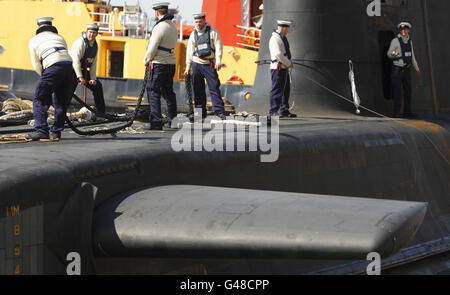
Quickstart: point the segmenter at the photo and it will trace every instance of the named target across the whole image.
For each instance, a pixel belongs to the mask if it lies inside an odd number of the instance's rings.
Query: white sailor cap
[[[412,27],[412,25],[410,23],[406,22],[400,22],[402,23],[398,24],[397,28],[399,29],[397,30],[402,30],[406,28],[411,29]]]
[[[292,23],[291,21],[281,20],[277,20],[278,27],[279,26],[286,27],[290,27]]]
[[[168,8],[170,4],[169,2],[160,2],[152,4],[152,8],[155,10],[161,9],[164,8],[168,9]]]
[[[193,15],[194,19],[196,19],[205,18],[206,14],[204,13],[198,13]]]
[[[41,18],[37,18],[37,25],[52,25],[52,22],[54,18],[52,17],[39,17]]]
[[[87,30],[93,30],[98,32],[99,31],[99,27],[95,24],[88,24],[87,26]]]

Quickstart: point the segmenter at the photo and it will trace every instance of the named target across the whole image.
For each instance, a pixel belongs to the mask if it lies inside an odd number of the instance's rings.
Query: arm
[[[387,53],[388,58],[393,59],[399,56],[401,50],[400,49],[400,45],[397,39],[393,39],[391,42],[390,46]]]
[[[282,48],[284,48],[284,46],[281,39],[279,38],[271,38],[269,45],[270,52],[272,52],[276,59],[282,64],[286,67],[291,67],[292,63],[285,55],[284,57],[284,52],[282,52]]]
[[[42,71],[43,71],[42,65],[40,59],[37,55],[35,50],[34,47],[32,40],[31,40],[29,44],[29,49],[31,60],[32,65],[37,74],[40,76],[42,75]]]
[[[144,60],[144,64],[146,64],[153,60],[158,50],[158,47],[161,42],[163,35],[161,31],[162,26],[161,25],[157,25],[154,29],[150,38],[146,54]]]
[[[81,39],[77,39],[74,43],[69,53],[72,59],[72,62],[74,70],[78,79],[83,78],[82,68],[81,61],[80,61],[84,54],[85,46],[84,41]]]
[[[213,40],[214,40],[215,51],[216,65],[222,65],[223,47],[220,36],[217,31],[213,31],[214,35],[212,36],[214,36]]]
[[[194,43],[194,33],[191,33],[190,37],[187,44],[186,55],[186,67],[185,74],[188,73],[191,68],[192,63],[193,61]]]

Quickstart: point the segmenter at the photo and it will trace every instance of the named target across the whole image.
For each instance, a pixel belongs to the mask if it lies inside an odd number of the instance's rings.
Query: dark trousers
[[[176,95],[173,90],[173,79],[175,72],[175,65],[167,64],[155,64],[154,62],[152,69],[151,77],[147,84],[147,94],[150,107],[150,124],[155,126],[162,125],[161,102],[161,95],[166,100],[168,111],[168,120],[170,124],[177,115],[177,108]]]
[[[394,99],[394,115],[399,115],[401,110],[402,98],[402,92],[404,99],[404,114],[411,114],[411,89],[412,85],[411,80],[411,72],[410,68],[404,68],[393,66],[392,71],[391,79]]]
[[[73,76],[73,71],[72,64],[54,64],[43,71],[42,75],[38,81],[35,92],[33,102],[33,108],[35,123],[35,127],[36,131],[49,135],[49,128],[47,122],[47,112],[52,102],[55,110],[54,116],[55,118],[54,125],[50,127],[50,131],[55,134],[59,134],[63,131],[67,108],[72,94],[71,87]]]
[[[90,78],[90,73],[88,70],[86,77],[86,87],[93,93],[96,110],[102,113],[105,113],[106,109],[105,108],[105,104],[102,84],[99,80],[95,80],[97,81],[96,85],[91,85],[89,84]],[[78,84],[78,79],[75,75],[73,83],[73,91],[74,93]]]
[[[280,70],[271,70],[272,86],[270,94],[270,115],[275,115],[280,109],[280,115],[284,115],[289,113],[290,82],[289,74],[287,69],[282,69]]]
[[[205,78],[210,92],[212,105],[214,110],[217,115],[225,114],[224,103],[221,96],[220,87],[220,81],[216,70],[209,64],[204,65],[200,64],[194,62],[192,72],[192,80],[195,104],[195,108],[201,108],[203,113],[203,117],[206,117],[206,101]]]

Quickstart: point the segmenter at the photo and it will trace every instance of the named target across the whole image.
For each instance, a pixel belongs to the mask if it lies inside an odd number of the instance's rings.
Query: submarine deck
[[[449,162],[450,154],[449,136],[450,118],[430,118],[426,121],[367,117],[362,117],[344,114],[340,116],[313,116],[294,119],[279,119],[279,159],[271,163],[261,163],[259,152],[174,152],[171,147],[171,138],[177,131],[152,132],[145,129],[141,134],[119,133],[116,138],[106,135],[83,137],[66,130],[60,142],[39,142],[8,144],[0,144],[0,206],[9,205],[12,201],[24,204],[32,204],[44,199],[47,203],[57,203],[71,195],[77,183],[88,182],[98,188],[94,207],[99,208],[103,203],[120,194],[141,188],[184,184],[205,186],[237,188],[370,198],[374,198],[429,203],[429,212],[419,230],[409,245],[418,245],[448,237],[450,230],[449,198],[450,188],[448,181],[450,174]],[[134,127],[141,129],[149,125],[137,123]],[[329,264],[320,264],[321,268]],[[252,132],[251,128],[246,133]]]
[[[61,140],[57,142],[36,142],[8,143],[0,144],[0,157],[1,161],[0,172],[7,172],[8,169],[22,165],[43,164],[53,160],[67,159],[80,160],[90,152],[105,155],[116,150],[137,147],[143,147],[143,144],[149,144],[148,148],[170,150],[170,142],[172,135],[180,129],[164,129],[164,131],[148,131],[148,123],[136,122],[133,126],[132,131],[119,132],[116,137],[109,135],[81,136],[76,134],[68,127],[63,131]],[[434,116],[422,117],[423,120],[415,120],[357,116],[342,112],[329,116],[320,114],[292,119],[279,119],[279,130],[280,138],[284,137],[300,139],[304,136],[309,137],[315,133],[325,132],[335,135],[357,135],[362,127],[366,133],[376,133],[390,129],[395,133],[394,126],[401,126],[421,131],[429,131],[440,127],[445,133],[450,131],[450,117],[443,116],[439,117]],[[22,126],[1,127],[0,131],[19,130]],[[211,131],[211,128],[202,128],[203,132]],[[448,148],[444,142],[444,152],[448,152]],[[224,134],[228,132],[224,128]]]

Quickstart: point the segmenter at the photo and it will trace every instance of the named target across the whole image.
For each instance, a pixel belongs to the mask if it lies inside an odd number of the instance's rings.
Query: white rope
[[[318,82],[304,74],[303,74],[305,78],[319,86],[324,89],[335,95],[354,105],[354,101],[345,97],[322,84]],[[365,107],[361,105],[359,107],[370,112],[381,117],[388,119],[393,119],[384,115]]]

